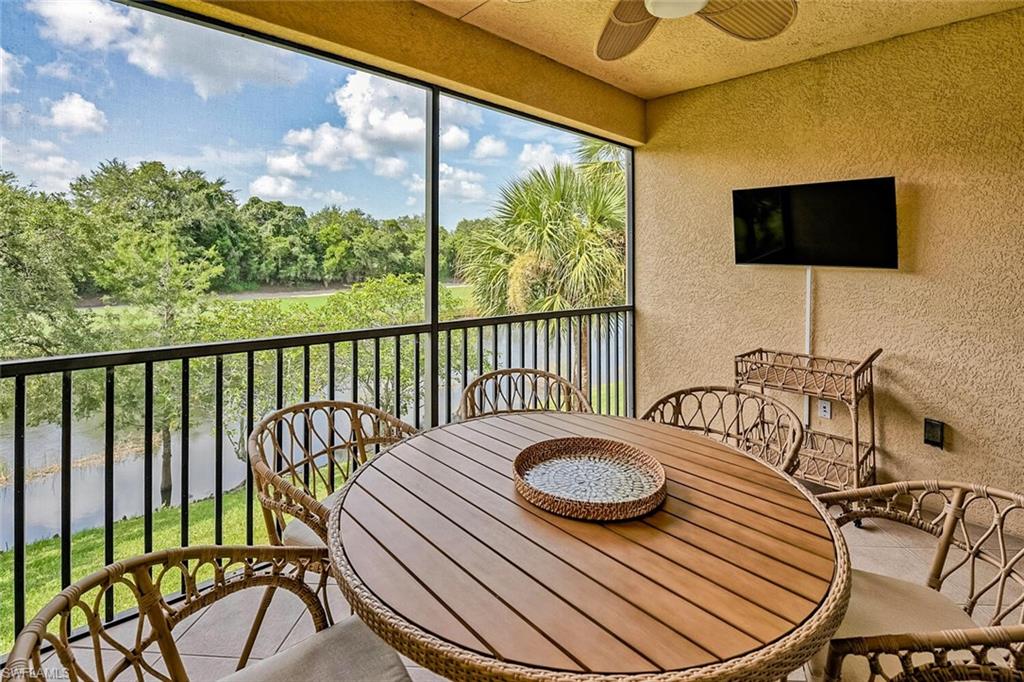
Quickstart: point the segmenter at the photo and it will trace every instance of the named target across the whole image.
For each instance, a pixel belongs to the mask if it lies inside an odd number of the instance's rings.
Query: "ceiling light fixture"
[[[648,12],[654,16],[663,19],[674,19],[692,15],[704,9],[710,0],[645,0],[644,4]]]

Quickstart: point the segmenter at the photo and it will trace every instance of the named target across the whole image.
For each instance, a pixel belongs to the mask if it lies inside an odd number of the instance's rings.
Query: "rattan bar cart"
[[[848,408],[851,422],[851,437],[806,428],[796,477],[831,489],[842,490],[875,484],[876,432],[874,408],[873,364],[883,349],[878,349],[862,361],[858,361],[764,349],[760,348],[735,356],[735,382],[737,387],[757,387],[764,393],[767,389],[842,403]],[[867,411],[861,412],[860,403],[866,399]],[[866,416],[866,429],[862,429],[861,416]]]

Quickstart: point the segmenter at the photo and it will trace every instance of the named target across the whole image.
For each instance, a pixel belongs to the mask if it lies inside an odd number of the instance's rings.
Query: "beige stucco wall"
[[[883,480],[930,477],[977,480],[1024,491],[1024,11],[1018,10],[935,29],[653,101],[648,104],[648,144],[636,152],[637,401],[641,408],[666,391],[688,385],[731,381],[733,354],[756,347],[803,349],[804,271],[800,268],[733,265],[731,188],[884,175],[897,176],[900,271],[816,270],[813,351],[858,359],[883,346],[877,377],[881,443],[880,476]],[[922,444],[923,417],[945,420],[953,432],[945,452]]]
[[[165,0],[165,4],[263,33],[434,84],[628,144],[642,143],[646,138],[644,129],[645,105],[644,100],[523,47],[413,1],[335,0]]]

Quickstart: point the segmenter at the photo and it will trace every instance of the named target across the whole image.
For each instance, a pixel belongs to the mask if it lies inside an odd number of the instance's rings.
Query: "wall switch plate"
[[[823,419],[830,420],[832,417],[831,402],[827,400],[823,400],[819,399],[817,403],[818,408],[817,411],[817,416]]]
[[[945,426],[944,422],[932,419],[924,418],[924,443],[941,449],[944,448],[945,432]]]

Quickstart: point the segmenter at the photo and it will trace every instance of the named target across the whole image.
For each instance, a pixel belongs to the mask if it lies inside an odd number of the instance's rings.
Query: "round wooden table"
[[[693,432],[637,420],[594,415],[536,412],[486,417],[425,431],[387,450],[357,472],[329,516],[330,552],[344,592],[355,612],[390,645],[417,662],[450,679],[584,680],[607,674],[669,680],[778,679],[808,660],[835,633],[849,599],[849,563],[844,541],[828,514],[801,485],[744,453]],[[666,466],[669,498],[656,513],[631,522],[597,523],[565,519],[537,509],[515,493],[511,462],[522,448],[539,440],[573,435],[618,439],[647,450]]]

